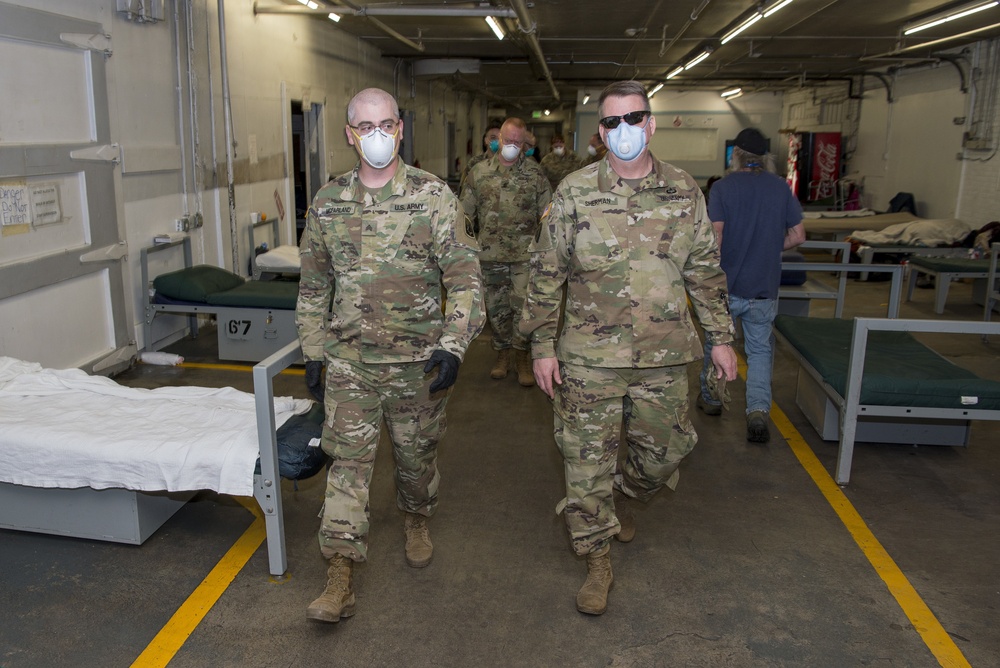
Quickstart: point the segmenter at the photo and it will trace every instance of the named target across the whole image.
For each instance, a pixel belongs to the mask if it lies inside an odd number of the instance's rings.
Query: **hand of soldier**
[[[721,379],[724,375],[727,381],[732,381],[736,379],[737,375],[737,361],[736,354],[731,345],[716,345],[712,347],[711,356],[711,360],[715,366],[717,377]]]
[[[556,357],[548,357],[546,358],[538,358],[533,360],[533,372],[536,383],[541,390],[547,394],[550,398],[554,398],[554,386],[562,384],[558,361]]]
[[[311,395],[321,404],[325,402],[325,396],[323,384],[323,362],[319,361],[307,361],[305,364],[305,378],[307,387]]]
[[[429,373],[433,370],[435,366],[439,366],[437,378],[430,386],[429,390],[432,394],[440,390],[447,389],[455,383],[460,362],[458,357],[449,352],[440,349],[434,351],[424,367],[424,372]]]

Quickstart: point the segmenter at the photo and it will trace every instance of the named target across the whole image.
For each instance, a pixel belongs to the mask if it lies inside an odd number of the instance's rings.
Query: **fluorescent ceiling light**
[[[549,109],[545,109],[543,112],[545,116],[549,116],[551,112]]]
[[[765,18],[769,17],[792,2],[794,0],[777,0],[777,2],[763,12],[763,17]]]
[[[589,93],[585,93],[584,98],[583,96],[582,104],[585,105],[589,102],[591,95],[590,97]]]
[[[922,30],[937,26],[949,21],[965,17],[978,12],[995,7],[1000,4],[1000,0],[991,0],[984,2],[980,1],[966,4],[945,13],[941,13],[927,18],[914,24],[912,22],[909,27],[904,26],[904,35],[909,35]]]
[[[671,79],[679,74],[684,71],[685,67],[683,66],[679,66],[665,76],[667,80]]]
[[[739,87],[734,87],[734,88],[724,91],[720,94],[722,98],[729,98],[741,95],[742,89]]]
[[[655,87],[647,93],[647,98],[652,98],[657,92],[663,88],[664,84],[662,82],[658,84]]]
[[[306,5],[309,9],[314,10],[320,9],[319,8],[319,4],[315,2],[312,0],[307,0]]]
[[[711,51],[707,49],[704,51],[683,67],[684,71],[690,69],[698,64],[707,58],[711,55]]]
[[[486,16],[485,20],[496,36],[498,40],[503,40],[505,36],[505,32],[504,31],[497,20],[492,16]]]
[[[339,22],[341,20],[341,16],[335,13],[330,13],[328,14],[328,18],[333,21],[335,22]]]
[[[721,44],[725,44],[734,38],[742,32],[761,19],[763,15],[756,11],[754,14],[734,29],[722,37],[720,41]]]

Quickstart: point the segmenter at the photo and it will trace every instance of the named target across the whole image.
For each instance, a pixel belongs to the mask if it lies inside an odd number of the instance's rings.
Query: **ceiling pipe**
[[[517,18],[516,12],[512,9],[487,7],[483,8],[452,8],[405,6],[369,6],[360,8],[353,13],[360,16],[398,16],[429,17],[442,17],[483,18],[490,16],[498,18]]]
[[[362,15],[363,10],[353,3],[341,0],[333,7],[326,5],[314,10],[305,6],[279,5],[262,5],[255,0],[253,7],[254,14],[303,14],[325,16],[336,9],[337,13],[341,13],[343,7],[351,8],[353,15]],[[413,41],[396,31],[380,20],[371,16],[364,17],[387,35],[408,47],[422,54],[425,50],[424,46]]]
[[[336,4],[348,7],[350,11],[341,13],[345,16],[361,16],[365,17],[378,16],[429,17],[483,18],[489,16],[508,18],[517,18],[515,10],[504,8],[448,8],[429,6],[357,6],[347,2],[338,2]],[[303,5],[270,5],[255,1],[253,8],[255,14],[313,14],[325,16],[331,11],[329,6],[321,6],[315,10]]]
[[[541,71],[549,86],[554,98],[558,102],[561,98],[545,59],[535,32],[536,24],[531,18],[524,0],[509,0],[517,15],[518,24],[527,41]]]

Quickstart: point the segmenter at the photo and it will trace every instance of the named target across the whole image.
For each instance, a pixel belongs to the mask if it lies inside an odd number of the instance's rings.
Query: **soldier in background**
[[[587,148],[587,155],[581,159],[581,166],[586,166],[602,160],[607,153],[607,148],[600,133],[594,133],[590,139]]]
[[[528,131],[525,136],[524,155],[537,163],[539,163],[541,159],[537,147],[537,139],[533,132]]]
[[[479,257],[483,272],[487,315],[492,329],[492,345],[499,355],[489,375],[496,380],[508,375],[511,347],[514,351],[519,384],[528,387],[534,385],[527,339],[521,334],[518,326],[528,279],[528,247],[537,231],[541,214],[550,201],[551,191],[547,180],[536,163],[522,154],[527,127],[520,118],[508,118],[502,125],[500,151],[492,158],[478,164],[472,169],[460,194],[461,201],[476,230],[481,249]]]
[[[489,159],[496,155],[500,147],[500,133],[501,121],[497,119],[492,119],[489,123],[482,142],[483,146],[483,152],[470,158],[460,177],[459,192],[464,185],[470,171],[476,164]]]
[[[308,606],[307,618],[331,623],[354,614],[353,563],[366,560],[369,525],[369,489],[383,417],[388,422],[394,457],[398,508],[404,512],[405,556],[410,567],[427,567],[434,553],[426,521],[437,508],[439,479],[435,447],[444,434],[446,402],[468,345],[482,328],[481,277],[476,244],[458,201],[443,181],[431,174],[404,164],[397,154],[403,127],[396,101],[387,92],[373,88],[360,91],[348,105],[347,141],[360,155],[357,167],[320,188],[309,211],[301,248],[301,274],[296,323],[306,365],[306,385],[327,411],[321,446],[331,458],[319,537],[321,553],[330,562],[325,592]],[[326,360],[325,394],[321,369]]]
[[[563,135],[554,135],[550,143],[551,151],[542,158],[540,165],[548,180],[553,191],[557,188],[558,184],[570,173],[580,168],[579,160],[574,152],[566,147]]]
[[[703,354],[687,300],[714,346],[712,356],[718,378],[736,378],[733,327],[726,301],[726,283],[713,230],[698,183],[686,173],[654,158],[647,146],[656,128],[643,85],[630,80],[609,85],[600,96],[600,133],[611,152],[601,161],[571,174],[558,187],[532,248],[529,288],[522,323],[522,333],[531,335],[536,383],[554,401],[555,439],[565,461],[565,518],[575,553],[587,556],[588,576],[575,601],[579,612],[602,615],[613,578],[609,552],[612,537],[628,543],[636,529],[629,505],[632,499],[647,502],[660,488],[677,486],[679,464],[698,440],[689,418],[687,365]],[[625,464],[616,472],[620,435],[624,426],[627,448]],[[564,288],[565,304],[564,323],[558,332]]]

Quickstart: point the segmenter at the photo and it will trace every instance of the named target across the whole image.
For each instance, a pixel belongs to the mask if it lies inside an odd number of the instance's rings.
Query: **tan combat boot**
[[[330,561],[330,565],[328,569],[328,582],[322,595],[310,604],[307,610],[307,618],[319,621],[336,623],[342,618],[346,618],[354,615],[356,602],[351,582],[353,561],[341,555],[336,555]]]
[[[497,359],[490,373],[491,377],[494,379],[502,379],[506,377],[508,373],[509,364],[510,348],[499,350]]]
[[[404,531],[406,537],[405,554],[408,565],[415,568],[423,568],[430,564],[433,552],[433,547],[429,535],[429,530],[426,517],[412,513],[406,513]]]
[[[587,555],[588,576],[584,584],[578,593],[576,603],[578,611],[586,614],[597,615],[603,614],[606,610],[608,593],[613,581],[613,576],[609,552],[611,545],[606,545],[597,551]]]
[[[616,537],[619,542],[626,543],[631,542],[634,538],[636,530],[634,515],[631,505],[634,501],[619,491],[615,490],[614,495],[614,501],[615,513],[620,525],[620,530]]]
[[[519,384],[525,387],[530,387],[536,385],[533,374],[532,361],[528,351],[516,350],[516,367],[518,375],[518,380]]]

